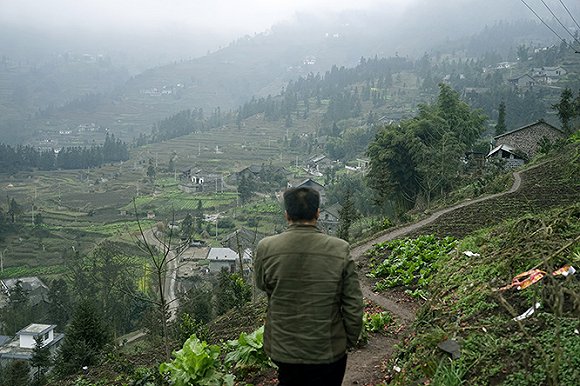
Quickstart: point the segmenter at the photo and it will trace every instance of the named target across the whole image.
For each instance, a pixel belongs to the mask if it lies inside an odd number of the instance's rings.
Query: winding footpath
[[[394,345],[400,342],[400,337],[387,337],[380,335],[371,335],[367,346],[349,354],[349,358],[343,386],[354,385],[366,385],[375,384],[378,380],[380,369],[392,354]],[[471,205],[517,192],[520,188],[522,183],[520,172],[513,172],[513,184],[509,190],[499,193],[463,202],[450,207],[439,210],[423,220],[388,231],[360,244],[353,246],[351,253],[354,260],[360,265],[365,252],[375,244],[403,237],[418,231],[422,228],[434,222],[443,215]],[[388,295],[377,293],[373,291],[371,282],[361,275],[361,287],[364,298],[371,301],[393,314],[405,330],[415,319],[415,315],[418,305],[409,303],[393,298]]]

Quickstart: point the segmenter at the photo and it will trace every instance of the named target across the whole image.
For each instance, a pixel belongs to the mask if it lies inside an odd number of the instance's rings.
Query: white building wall
[[[23,348],[34,348],[35,346],[34,336],[32,335],[24,334],[20,334],[20,347]]]
[[[36,344],[34,338],[39,334],[29,334],[21,333],[19,336],[19,343],[21,348],[34,348]],[[43,339],[43,347],[51,343],[54,339],[54,329],[50,329],[42,335]]]

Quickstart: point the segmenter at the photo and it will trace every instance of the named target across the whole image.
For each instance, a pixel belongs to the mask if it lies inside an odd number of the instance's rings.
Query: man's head
[[[317,220],[319,214],[320,198],[319,192],[313,189],[304,187],[302,188],[291,188],[285,191],[283,195],[287,218],[289,222],[313,221]]]

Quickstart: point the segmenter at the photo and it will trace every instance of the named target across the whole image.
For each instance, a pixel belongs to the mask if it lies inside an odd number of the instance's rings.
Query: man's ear
[[[320,215],[320,208],[318,208],[316,213],[315,217],[318,221],[318,219]]]
[[[285,209],[284,214],[284,216],[287,222],[288,220],[289,222],[289,218],[288,213]]]

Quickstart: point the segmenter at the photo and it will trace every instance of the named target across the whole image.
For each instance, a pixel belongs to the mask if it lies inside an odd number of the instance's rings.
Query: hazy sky
[[[179,29],[186,30],[218,30],[231,32],[237,35],[264,31],[277,22],[290,18],[297,12],[314,12],[318,13],[354,9],[365,9],[376,5],[389,6],[396,12],[415,0],[227,0],[0,0],[0,22],[10,24],[46,26],[66,28],[71,27],[98,30],[104,27],[116,30],[132,29],[139,30]]]
[[[317,16],[331,16],[341,11],[358,10],[370,10],[369,15],[380,25],[390,26],[412,37],[433,33],[429,36],[453,35],[475,33],[486,24],[516,18],[533,18],[531,12],[518,0],[0,0],[0,31],[10,31],[0,36],[0,50],[8,51],[8,56],[27,57],[32,53],[42,55],[53,52],[87,50],[111,55],[115,52],[128,53],[127,57],[146,59],[148,66],[179,59],[196,57],[217,49],[244,35],[264,32],[274,25],[285,20],[292,20],[295,15],[313,14]],[[544,17],[549,16],[539,0],[527,0]],[[553,8],[563,12],[560,2],[556,0],[546,0]],[[578,9],[577,0],[564,0],[570,7]],[[300,19],[316,23],[317,17]],[[564,19],[570,21],[566,14]]]

